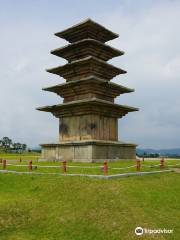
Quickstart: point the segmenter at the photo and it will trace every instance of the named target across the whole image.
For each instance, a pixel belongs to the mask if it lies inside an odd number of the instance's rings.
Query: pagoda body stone
[[[64,99],[62,104],[37,108],[41,111],[49,112],[59,119],[59,141],[56,143],[41,144],[42,150],[41,160],[61,160],[87,162],[97,162],[106,160],[111,161],[115,161],[119,159],[134,159],[136,156],[136,144],[128,143],[118,140],[118,118],[121,118],[130,112],[137,111],[139,109],[132,107],[114,103],[114,99],[121,94],[133,92],[135,90],[110,82],[111,79],[118,75],[126,73],[127,72],[106,62],[112,58],[123,55],[123,51],[114,48],[104,43],[119,36],[90,19],[85,21],[61,32],[56,33],[55,35],[69,41],[68,45],[51,51],[51,53],[59,57],[65,58],[68,62],[65,65],[52,68],[46,71],[63,77],[66,81],[65,83],[43,88],[43,90],[53,92]]]

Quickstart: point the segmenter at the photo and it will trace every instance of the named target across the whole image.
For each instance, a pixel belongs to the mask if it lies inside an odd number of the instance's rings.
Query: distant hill
[[[180,148],[164,149],[149,149],[151,148],[147,149],[149,148],[145,149],[141,149],[137,148],[136,153],[139,155],[143,155],[145,152],[147,155],[152,154],[159,154],[161,156],[180,156]]]

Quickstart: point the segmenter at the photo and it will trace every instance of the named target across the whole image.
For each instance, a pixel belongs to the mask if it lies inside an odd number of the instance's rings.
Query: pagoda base
[[[51,144],[43,144],[41,145],[42,149],[42,152],[40,161],[62,161],[67,160],[65,161],[82,162],[101,162],[106,160],[110,162],[111,161],[117,161],[123,159],[135,159],[136,157],[136,146],[138,145],[116,141],[106,141],[98,140],[100,141],[95,140],[90,141],[85,141],[63,142],[59,143]]]

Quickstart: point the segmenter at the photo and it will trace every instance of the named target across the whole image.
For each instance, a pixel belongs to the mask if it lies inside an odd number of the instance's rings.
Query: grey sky
[[[58,141],[58,121],[51,114],[35,111],[36,107],[58,103],[62,101],[56,94],[41,91],[42,87],[53,85],[65,81],[57,76],[45,72],[45,68],[50,68],[66,62],[62,59],[49,54],[50,50],[66,44],[66,42],[54,36],[53,33],[64,29],[89,17],[105,26],[120,35],[119,39],[107,43],[125,51],[125,55],[109,62],[128,71],[126,75],[117,77],[112,81],[136,89],[135,93],[127,94],[117,98],[116,102],[141,108],[139,112],[129,114],[119,122],[119,135],[122,140],[139,143],[139,147],[167,148],[180,146],[180,36],[179,28],[180,18],[180,1],[129,1],[110,1],[106,0],[100,1],[47,1],[43,0],[23,1],[16,1],[1,1],[0,16],[1,41],[0,48],[1,55],[0,60],[1,69],[0,74],[1,85],[0,90],[0,138],[6,135],[16,141],[24,142],[31,146],[36,146],[40,143]]]

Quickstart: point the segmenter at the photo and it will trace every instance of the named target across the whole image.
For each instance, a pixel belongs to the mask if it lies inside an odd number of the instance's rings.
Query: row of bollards
[[[136,162],[136,170],[139,171],[140,171],[141,167],[141,160],[139,159],[137,159]],[[162,170],[165,166],[165,162],[163,157],[160,161],[160,165],[159,165]],[[142,160],[143,162],[144,160],[145,159]]]
[[[61,166],[63,174],[64,173],[68,172],[67,171],[67,162],[65,161],[63,161]],[[106,160],[104,163],[103,169],[104,173],[104,175],[108,175],[108,164]],[[2,167],[4,171],[5,170],[7,169],[7,161],[4,159],[0,159],[0,163],[2,163]],[[33,169],[33,164],[32,160],[30,160],[28,166],[29,171],[32,171]]]
[[[101,169],[103,170],[104,174],[104,175],[108,175],[108,162],[106,161],[104,161],[103,167]],[[66,173],[67,171],[67,162],[65,161],[63,161],[61,167],[63,173]],[[2,163],[2,166],[3,170],[6,170],[7,166],[7,161],[4,159],[0,159],[0,163]],[[136,170],[139,171],[141,170],[141,161],[142,160],[138,159],[136,161]],[[165,163],[164,158],[163,157],[160,161],[160,165],[159,165],[162,170],[165,166],[164,162]],[[33,169],[33,165],[32,161],[33,160],[29,161],[28,167],[29,171],[32,171]]]

